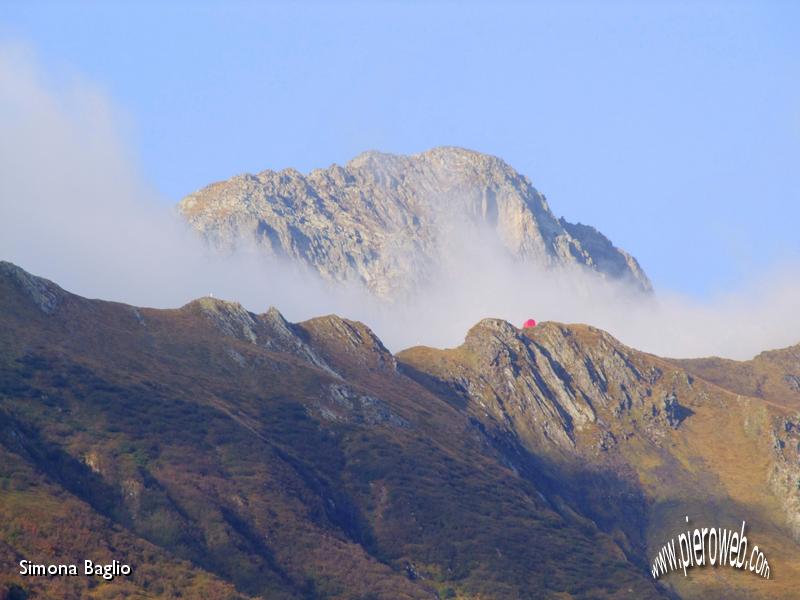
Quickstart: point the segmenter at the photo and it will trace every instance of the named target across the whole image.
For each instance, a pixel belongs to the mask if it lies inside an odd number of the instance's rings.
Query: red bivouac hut
[[[527,319],[523,324],[522,328],[525,329],[532,328],[536,327],[537,323],[534,319]]]

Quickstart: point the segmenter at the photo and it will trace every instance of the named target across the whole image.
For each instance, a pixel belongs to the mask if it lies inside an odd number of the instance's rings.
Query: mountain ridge
[[[177,309],[150,309],[81,298],[7,263],[0,263],[0,502],[0,554],[11,563],[23,556],[53,556],[47,544],[57,543],[61,561],[85,552],[53,524],[51,537],[13,534],[30,527],[31,508],[67,498],[86,548],[105,558],[110,543],[132,561],[145,547],[184,569],[180,589],[152,587],[164,575],[150,562],[124,589],[152,598],[193,597],[338,598],[456,598],[460,599],[573,598],[783,598],[798,573],[797,489],[800,413],[717,387],[670,361],[631,349],[595,327],[547,322],[523,331],[500,319],[484,319],[470,329],[462,346],[453,349],[413,348],[392,355],[366,325],[331,315],[289,324],[275,308],[257,316],[233,302],[202,297]],[[694,520],[747,518],[753,537],[768,552],[775,579],[766,583],[746,573],[696,570],[687,581],[675,574],[653,584],[647,562],[687,511]],[[4,578],[0,582],[53,596],[54,582]],[[78,580],[61,598],[114,593],[116,582],[85,589]],[[106,537],[112,526],[125,537],[115,543]],[[108,524],[83,530],[91,518]],[[729,457],[749,457],[743,466]],[[37,509],[36,519],[53,522]]]
[[[653,287],[634,257],[615,246],[595,228],[555,218],[546,199],[528,179],[497,157],[457,147],[439,147],[409,156],[370,151],[361,154],[344,165],[312,170],[305,176],[293,168],[240,175],[210,185],[185,197],[178,205],[179,212],[207,242],[223,252],[252,247],[268,256],[288,258],[311,268],[330,281],[359,283],[384,300],[405,297],[435,278],[451,245],[470,244],[480,232],[512,259],[541,269],[570,267],[587,269],[610,279],[623,281],[648,294]]]

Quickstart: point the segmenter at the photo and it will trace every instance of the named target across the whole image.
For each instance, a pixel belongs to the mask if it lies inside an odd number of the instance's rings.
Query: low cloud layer
[[[447,237],[440,273],[414,300],[398,307],[378,303],[357,287],[332,287],[308,271],[250,253],[222,257],[212,254],[180,220],[168,202],[143,182],[118,124],[126,122],[97,87],[76,79],[57,85],[46,79],[29,54],[19,47],[0,47],[0,259],[9,260],[78,294],[149,306],[172,307],[209,293],[240,302],[257,313],[274,304],[292,321],[332,312],[368,323],[394,351],[415,344],[450,346],[459,344],[468,328],[487,315],[520,323],[526,318],[588,323],[607,330],[629,345],[663,355],[687,357],[713,355],[747,359],[762,350],[800,343],[800,266],[783,264],[757,281],[745,282],[738,291],[701,302],[662,290],[649,299],[585,271],[546,272],[512,261],[489,235],[477,230],[464,229]]]
[[[170,204],[142,181],[117,124],[125,122],[102,91],[77,78],[63,83],[58,89],[48,82],[24,48],[0,46],[0,256],[82,295],[157,307],[174,306],[208,293],[237,299],[256,309],[265,309],[263,302],[297,306],[297,314],[306,314],[320,307],[306,304],[299,290],[321,285],[316,279],[284,264],[265,265],[257,257],[245,254],[230,258],[212,256],[178,218]]]

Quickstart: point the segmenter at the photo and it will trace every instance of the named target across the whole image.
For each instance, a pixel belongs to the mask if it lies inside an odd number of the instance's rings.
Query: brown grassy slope
[[[3,567],[0,590],[14,586],[26,591],[34,598],[56,598],[67,600],[114,598],[168,599],[185,598],[203,598],[223,600],[244,599],[244,595],[237,593],[233,586],[139,538],[100,515],[90,505],[51,482],[46,476],[35,471],[22,455],[2,447],[0,453],[0,560]],[[60,578],[32,578],[19,576],[19,561],[25,559],[37,562],[45,560],[58,564],[77,564],[80,571],[85,558],[104,564],[115,559],[136,567],[131,578],[121,577],[109,582],[99,578],[76,577]],[[3,435],[16,433],[20,437],[19,431],[4,428]]]
[[[698,359],[681,359],[672,361],[686,370],[735,393],[763,399],[795,410],[800,409],[800,344],[786,348],[762,352],[750,361],[734,361],[717,357]]]
[[[120,525],[177,555],[197,563],[253,594],[271,598],[323,597],[341,587],[354,595],[392,589],[396,597],[425,597],[429,595],[366,554],[350,537],[357,536],[358,523],[350,523],[346,497],[337,510],[338,492],[313,468],[333,470],[342,458],[327,438],[295,398],[317,393],[322,377],[292,357],[254,351],[234,338],[218,343],[218,330],[199,314],[196,304],[179,311],[142,311],[136,316],[130,307],[89,301],[65,294],[56,314],[44,316],[34,310],[4,324],[5,359],[4,404],[8,412],[82,468],[96,471],[104,485],[99,489],[73,489]],[[249,378],[227,352],[237,347],[252,365]],[[23,309],[17,301],[3,316]]]
[[[123,533],[118,551],[135,554],[136,544],[154,548],[198,573],[213,573],[196,586],[233,585],[241,593],[268,598],[430,598],[434,596],[470,598],[616,598],[622,590],[636,598],[657,598],[660,593],[613,539],[580,516],[555,508],[533,481],[515,469],[470,416],[394,369],[394,360],[364,326],[330,316],[290,328],[273,313],[255,317],[233,304],[205,299],[176,310],[160,311],[82,299],[6,267],[0,282],[0,405],[6,428],[13,427],[25,442],[25,452],[3,437],[3,451],[41,481],[29,502],[47,504],[57,495],[85,508],[93,519]],[[29,542],[7,532],[0,537],[8,556],[19,553],[49,538],[76,553],[55,524],[29,534]],[[28,515],[10,491],[1,490],[0,505],[10,523],[24,523]],[[142,563],[138,594],[170,578],[167,569]],[[58,581],[48,580],[36,583],[52,596]],[[75,518],[76,532],[85,537],[93,534]],[[206,597],[186,584],[184,597]],[[96,525],[94,535],[106,535],[104,525]]]

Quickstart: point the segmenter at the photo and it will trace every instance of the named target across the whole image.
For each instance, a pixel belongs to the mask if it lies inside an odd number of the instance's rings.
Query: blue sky
[[[77,75],[99,85],[126,117],[125,135],[143,176],[169,203],[208,183],[241,172],[291,166],[304,171],[345,161],[367,148],[408,154],[439,145],[459,145],[498,155],[531,178],[558,215],[594,225],[637,257],[658,287],[704,297],[734,288],[765,270],[800,259],[800,4],[787,2],[603,3],[307,3],[302,5],[247,3],[46,3],[6,1],[0,9],[0,38],[29,46],[54,80]]]

